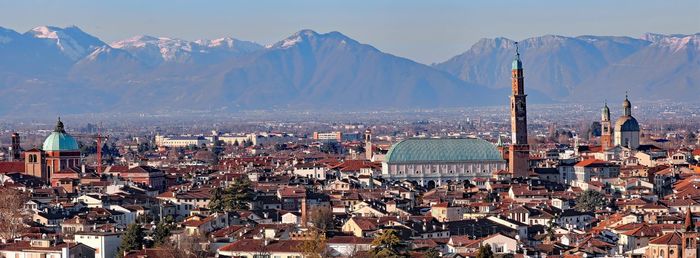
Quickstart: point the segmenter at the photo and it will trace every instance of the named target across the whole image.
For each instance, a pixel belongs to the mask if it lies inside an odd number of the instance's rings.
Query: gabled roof
[[[675,245],[680,246],[682,242],[682,237],[680,233],[676,231],[668,233],[667,233],[657,238],[653,239],[648,243],[650,244],[665,245]]]
[[[587,160],[583,160],[577,163],[575,166],[580,167],[603,167],[612,165],[612,164],[602,160],[594,159],[585,159]]]

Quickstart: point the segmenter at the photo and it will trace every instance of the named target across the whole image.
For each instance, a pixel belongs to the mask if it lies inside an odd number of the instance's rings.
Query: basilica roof
[[[59,119],[57,123],[56,127],[52,133],[46,138],[43,144],[42,151],[75,151],[79,150],[79,146],[76,140],[70,135],[65,132],[63,123]]]
[[[494,144],[481,139],[467,138],[414,138],[401,141],[392,146],[386,156],[387,163],[433,162],[448,162],[471,161],[503,161],[502,156]]]
[[[637,121],[633,116],[620,116],[615,123],[615,131],[617,132],[621,132],[640,131],[638,122]]]

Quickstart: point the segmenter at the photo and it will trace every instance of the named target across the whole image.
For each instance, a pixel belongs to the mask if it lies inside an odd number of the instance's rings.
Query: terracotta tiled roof
[[[327,240],[328,243],[335,244],[370,244],[374,240],[371,238],[364,238],[353,236],[335,236]]]
[[[680,233],[676,231],[668,233],[667,233],[659,237],[654,239],[649,242],[650,244],[665,245],[676,245],[680,246],[682,242],[682,237]]]
[[[18,162],[0,162],[0,174],[5,174],[15,172],[24,173],[25,171],[25,166],[24,162],[20,161]]]
[[[602,160],[594,159],[585,159],[587,160],[583,160],[577,163],[575,166],[579,167],[598,166],[605,166],[610,164]]]
[[[241,239],[223,247],[218,250],[225,252],[257,252],[261,250],[265,250],[267,252],[278,252],[299,253],[299,246],[305,241],[301,240],[285,240],[269,241],[265,246],[265,240],[251,239]]]
[[[660,229],[651,227],[645,224],[641,226],[641,227],[624,232],[622,234],[630,236],[641,237],[651,237],[658,236],[662,233]]]

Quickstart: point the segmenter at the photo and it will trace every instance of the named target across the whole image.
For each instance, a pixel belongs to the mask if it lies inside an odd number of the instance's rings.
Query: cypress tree
[[[144,233],[139,224],[134,223],[128,226],[126,231],[123,235],[122,239],[121,244],[118,251],[117,257],[120,258],[124,257],[124,253],[130,251],[135,250],[139,250],[141,249],[144,236]]]

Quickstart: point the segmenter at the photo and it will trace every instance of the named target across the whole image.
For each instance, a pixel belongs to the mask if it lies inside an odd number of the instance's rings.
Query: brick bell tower
[[[516,52],[515,58],[512,63],[512,90],[513,94],[511,97],[511,120],[512,142],[509,148],[509,168],[514,178],[519,177],[524,178],[528,177],[529,163],[529,147],[527,139],[526,95],[524,92],[524,81],[522,64],[519,53],[517,42],[515,42]]]

